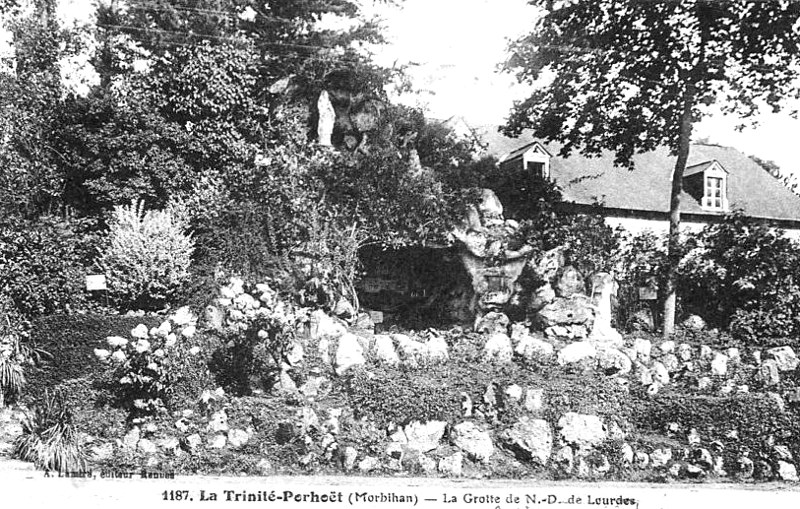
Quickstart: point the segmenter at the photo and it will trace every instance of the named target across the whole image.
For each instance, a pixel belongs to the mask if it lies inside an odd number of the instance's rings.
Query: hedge
[[[141,323],[149,327],[157,326],[163,320],[159,317],[153,316],[136,317],[117,315],[53,315],[42,317],[34,321],[30,339],[36,346],[48,353],[37,366],[26,371],[27,384],[23,390],[23,398],[32,400],[42,395],[44,391],[62,385],[76,396],[75,391],[80,388],[86,389],[106,372],[105,366],[94,356],[94,348],[107,348],[106,337],[116,335],[128,338],[131,330]]]
[[[723,450],[727,465],[734,466],[740,454],[747,451],[754,460],[758,458],[768,461],[773,459],[772,445],[787,445],[795,457],[800,457],[800,421],[794,411],[782,408],[776,400],[763,393],[744,393],[725,396],[691,395],[674,391],[665,391],[652,399],[636,416],[635,424],[639,431],[650,432],[668,436],[673,434],[683,442],[692,428],[696,429],[704,447],[710,448],[714,445]],[[668,427],[673,423],[679,424],[678,432],[671,432]]]

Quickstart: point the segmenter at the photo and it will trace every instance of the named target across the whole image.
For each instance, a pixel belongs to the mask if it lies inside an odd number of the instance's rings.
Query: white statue
[[[611,326],[611,312],[612,314],[611,301],[612,296],[616,291],[616,283],[612,275],[603,272],[593,275],[591,279],[592,287],[592,296],[595,307],[595,316],[591,333],[588,340],[603,343],[610,343],[620,347],[622,343],[622,335]]]
[[[323,146],[332,146],[331,138],[336,117],[335,111],[331,102],[327,91],[323,90],[320,94],[317,105],[318,113],[318,122],[317,131],[319,144]]]

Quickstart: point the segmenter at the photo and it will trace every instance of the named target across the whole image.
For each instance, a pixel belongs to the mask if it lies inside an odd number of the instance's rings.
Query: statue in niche
[[[323,90],[320,94],[317,104],[318,114],[318,119],[317,132],[319,144],[323,146],[332,146],[332,139],[333,131],[336,120],[336,113],[330,99],[328,92]]]

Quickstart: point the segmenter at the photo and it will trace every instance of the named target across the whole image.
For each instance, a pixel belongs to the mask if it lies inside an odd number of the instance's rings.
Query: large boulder
[[[726,355],[721,353],[717,353],[712,361],[711,366],[711,371],[712,375],[722,377],[726,375],[728,371],[728,363],[729,359]]]
[[[486,362],[493,362],[499,364],[505,364],[511,362],[513,355],[513,350],[511,340],[506,333],[495,333],[488,338],[483,350],[483,360]]]
[[[491,334],[498,333],[508,333],[509,321],[508,316],[501,312],[491,311],[482,316],[477,318],[475,323],[474,330],[480,333],[487,333]]]
[[[223,409],[213,413],[210,417],[207,427],[207,430],[213,432],[227,432],[229,428],[228,423],[228,417],[226,411]]]
[[[702,331],[706,326],[705,320],[701,317],[697,315],[691,315],[685,319],[682,324],[685,329],[697,332]]]
[[[347,299],[341,298],[336,304],[333,310],[333,314],[337,317],[343,319],[348,320],[354,317],[356,313],[354,306]]]
[[[543,253],[539,260],[531,260],[528,265],[539,280],[549,282],[554,279],[565,263],[564,252],[564,247],[558,247]]]
[[[391,337],[387,335],[376,335],[374,338],[374,354],[376,359],[380,362],[390,365],[395,365],[399,364],[400,360],[396,351]]]
[[[431,362],[446,362],[449,358],[448,348],[447,343],[444,337],[437,335],[431,335],[425,343],[427,360]]]
[[[528,306],[529,312],[533,313],[541,309],[555,300],[556,296],[555,292],[550,283],[546,283],[532,292]]]
[[[310,337],[315,340],[324,337],[336,338],[343,335],[346,331],[346,327],[340,322],[329,316],[322,310],[317,310],[312,312],[310,318]]]
[[[424,424],[418,421],[413,421],[404,428],[405,437],[407,441],[406,446],[410,449],[424,453],[436,449],[439,445],[439,443],[444,434],[447,423],[440,421],[429,421]]]
[[[503,432],[500,438],[504,447],[513,452],[518,459],[525,461],[533,461],[545,465],[552,452],[553,438],[551,429],[547,421],[523,416],[510,428]]]
[[[494,451],[494,445],[490,434],[480,428],[472,422],[466,421],[455,426],[452,434],[455,445],[467,453],[468,457],[484,463],[488,462]]]
[[[481,201],[476,207],[482,218],[487,219],[502,219],[504,210],[503,205],[495,193],[490,189],[485,188],[481,190]]]
[[[561,325],[571,325],[573,324],[582,325],[590,323],[593,319],[593,307],[589,298],[582,295],[576,295],[570,298],[557,298],[551,303],[546,305],[536,313],[534,317],[535,321],[544,328]]]
[[[562,271],[555,285],[555,292],[558,297],[568,298],[575,294],[586,294],[586,285],[583,277],[577,269],[571,266],[566,266]]]
[[[622,352],[613,348],[601,348],[598,350],[597,357],[598,366],[606,375],[624,375],[629,373],[632,368],[632,362],[630,358]]]
[[[659,468],[667,466],[672,459],[672,450],[669,448],[656,448],[650,455],[651,465],[655,468]]]
[[[787,346],[771,348],[766,351],[767,357],[775,360],[779,371],[790,371],[796,369],[800,361],[791,347]]]
[[[786,461],[778,461],[777,470],[777,475],[780,480],[789,481],[795,482],[800,480],[796,468],[793,464]]]
[[[780,372],[778,362],[772,358],[763,362],[759,368],[758,375],[759,381],[765,386],[769,387],[780,383]]]
[[[445,477],[458,477],[462,475],[463,467],[463,455],[461,452],[457,452],[451,455],[440,459],[438,465],[438,469]]]
[[[580,341],[568,345],[559,351],[557,358],[558,364],[562,366],[569,364],[573,364],[594,359],[597,355],[597,351],[594,345],[587,341]]]
[[[637,354],[637,358],[645,362],[649,361],[652,351],[652,345],[651,341],[643,338],[636,338],[634,341],[633,347]]]
[[[364,350],[357,336],[351,333],[346,333],[339,338],[335,359],[336,363],[335,371],[337,375],[341,375],[349,369],[358,366],[364,365],[366,361],[364,357]]]
[[[419,341],[417,341],[404,334],[393,334],[391,337],[396,344],[397,352],[401,361],[406,364],[411,366],[415,366],[427,357],[427,348],[425,344]]]
[[[577,448],[586,450],[601,444],[607,437],[607,432],[601,420],[598,416],[581,414],[573,412],[568,412],[559,419],[558,424],[559,436],[564,442]]]
[[[234,449],[239,449],[245,446],[249,440],[249,435],[246,431],[239,429],[232,429],[228,431],[227,437],[229,445]]]
[[[554,353],[554,348],[552,344],[529,334],[519,336],[514,350],[516,354],[528,360],[545,361],[552,357]]]

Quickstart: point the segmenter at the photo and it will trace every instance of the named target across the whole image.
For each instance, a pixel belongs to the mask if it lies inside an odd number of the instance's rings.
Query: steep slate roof
[[[550,161],[550,175],[562,189],[564,200],[585,205],[600,204],[604,207],[635,211],[668,213],[672,171],[676,158],[665,148],[633,157],[635,170],[615,167],[613,153],[606,151],[600,157],[588,158],[574,151],[567,159],[558,155],[562,145],[555,143],[541,143],[553,157]],[[727,193],[730,209],[742,209],[746,215],[757,218],[800,221],[800,197],[788,189],[750,158],[733,148],[693,143],[686,169],[704,169],[716,160],[728,172]],[[506,137],[497,132],[497,127],[485,126],[476,129],[486,146],[485,153],[499,158],[535,141],[528,131],[515,139]],[[697,199],[684,192],[681,198],[681,212],[717,217],[721,212],[703,210]]]
[[[686,177],[700,173],[704,172],[708,169],[712,168],[717,161],[712,159],[711,161],[707,161],[697,164],[691,165],[687,165],[684,171],[684,177]],[[723,167],[721,168],[727,173],[729,173]]]
[[[537,141],[533,141],[535,142],[528,143],[507,154],[501,160],[501,162],[505,162],[513,160],[522,156],[531,149],[540,146],[548,155],[552,157],[552,155],[543,144]]]

